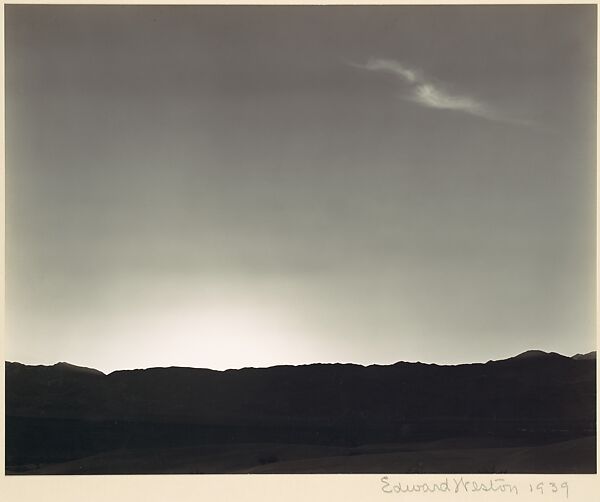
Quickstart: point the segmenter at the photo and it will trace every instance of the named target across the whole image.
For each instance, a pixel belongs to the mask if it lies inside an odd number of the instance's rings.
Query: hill
[[[220,371],[176,367],[112,372],[107,374],[62,363],[52,366],[30,366],[6,362],[6,448],[7,472],[18,472],[116,451],[136,451],[150,448],[168,450],[221,444],[229,452],[234,445],[253,444],[309,445],[313,448],[355,449],[370,444],[382,445],[420,443],[460,438],[458,443],[492,438],[497,446],[533,447],[595,435],[596,415],[596,366],[593,358],[574,358],[534,351],[504,360],[452,366],[400,362],[390,366],[342,364],[318,364]]]

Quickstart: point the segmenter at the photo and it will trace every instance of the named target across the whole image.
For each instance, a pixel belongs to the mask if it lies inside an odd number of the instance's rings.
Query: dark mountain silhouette
[[[596,351],[594,351],[584,354],[580,354],[580,353],[573,355],[572,358],[578,360],[586,359],[595,360],[596,358]]]
[[[537,358],[556,359],[565,358],[567,357],[555,352],[547,352],[539,350],[529,350],[524,352],[512,358],[513,359],[530,359]]]
[[[60,362],[55,364],[51,367],[62,370],[75,373],[82,373],[100,375],[104,375],[104,373],[98,370],[91,368],[83,367],[75,365],[65,362]]]
[[[332,448],[355,454],[367,445],[425,444],[453,440],[454,447],[475,442],[496,448],[519,447],[536,448],[561,442],[579,441],[581,451],[573,453],[579,472],[595,472],[595,449],[580,439],[595,436],[596,410],[596,361],[590,355],[569,358],[555,353],[529,351],[510,359],[452,366],[402,362],[391,365],[317,364],[220,371],[178,367],[117,371],[106,375],[96,370],[61,363],[51,366],[32,366],[6,362],[6,472],[42,472],[54,463],[59,472],[70,472],[66,465],[77,466],[76,472],[106,472],[114,451],[136,456],[116,472],[169,472],[185,456],[181,449],[216,447],[231,456],[245,445],[305,445],[317,459]],[[281,465],[284,472],[294,472],[303,458],[305,472],[318,472],[319,460],[307,465],[304,452],[294,465],[280,462],[275,454],[255,458],[256,465]],[[179,451],[172,462],[149,468],[147,454],[166,458],[165,451]],[[338,464],[322,472],[343,472],[346,464]],[[389,471],[394,465],[392,455],[379,471]],[[551,472],[558,467],[540,467],[538,472]],[[96,458],[94,467],[79,459]],[[248,473],[254,466],[238,468]],[[453,472],[450,464],[441,472]],[[178,472],[190,472],[184,465]],[[544,454],[544,463],[552,456]]]

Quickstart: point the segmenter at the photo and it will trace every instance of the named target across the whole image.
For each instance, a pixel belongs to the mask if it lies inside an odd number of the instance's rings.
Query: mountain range
[[[311,448],[334,448],[357,452],[366,445],[400,445],[452,441],[460,446],[473,441],[495,447],[540,448],[551,444],[595,438],[596,431],[596,352],[571,357],[540,351],[529,351],[508,359],[450,366],[401,362],[392,365],[318,364],[218,371],[205,369],[175,367],[117,371],[108,374],[62,362],[51,366],[31,366],[6,361],[6,473],[43,473],[48,466],[77,465],[78,459],[96,458],[111,452],[136,452],[136,460],[116,472],[157,472],[157,467],[143,468],[146,453],[216,446],[231,453],[249,445],[303,445]],[[579,470],[595,472],[595,445],[593,459],[586,442],[587,459]],[[110,460],[86,468],[81,473],[106,472]],[[347,472],[339,463],[323,472]],[[313,472],[307,458],[302,458],[305,472]],[[254,462],[274,468],[278,461]],[[158,472],[170,472],[169,465],[160,464]],[[277,455],[264,456],[261,460],[277,459]],[[240,472],[250,472],[251,465]]]

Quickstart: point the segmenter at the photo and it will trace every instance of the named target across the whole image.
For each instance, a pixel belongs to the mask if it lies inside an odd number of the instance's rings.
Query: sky
[[[18,6],[5,5],[6,168],[6,360],[49,365],[61,360],[106,371],[157,366],[191,366],[217,369],[325,362],[372,364],[417,361],[451,364],[505,358],[533,348],[571,354],[595,350],[596,74],[596,6],[508,6]]]

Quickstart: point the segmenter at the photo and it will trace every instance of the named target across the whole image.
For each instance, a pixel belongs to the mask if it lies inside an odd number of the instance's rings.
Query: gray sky
[[[596,6],[412,7],[158,7],[6,6],[7,255],[7,360],[47,364],[63,360],[104,370],[174,365],[222,368],[315,362],[393,363],[400,360],[448,363],[487,361],[534,348],[571,354],[595,349],[595,212]]]

